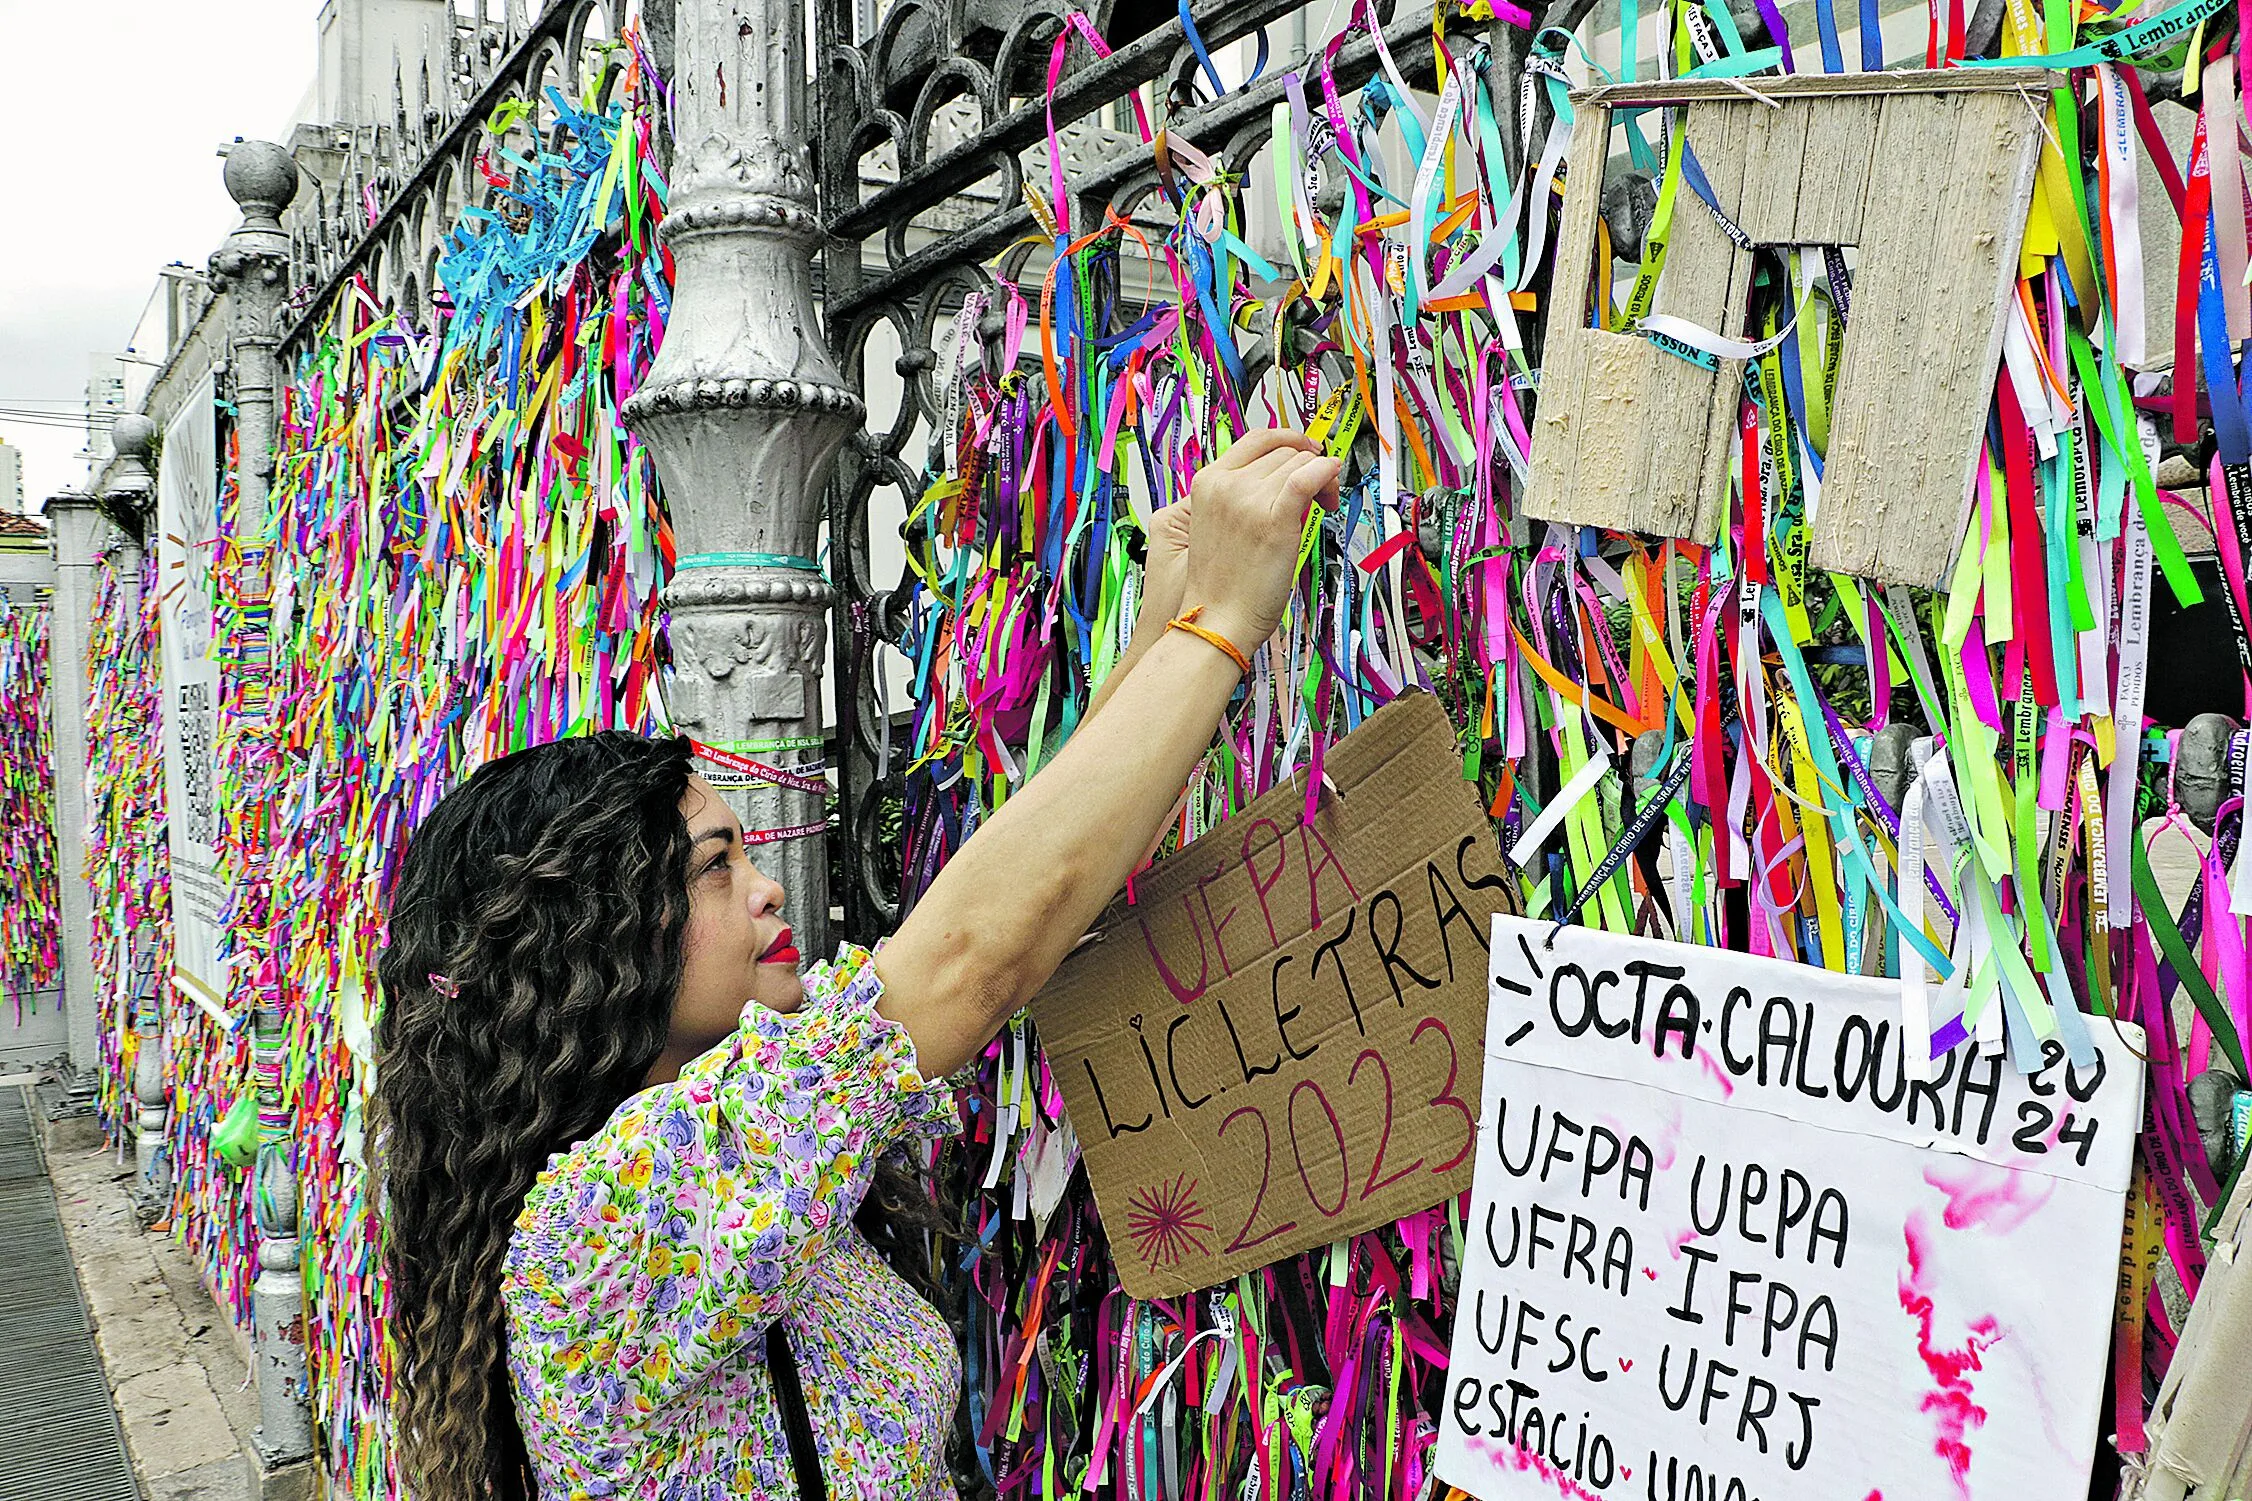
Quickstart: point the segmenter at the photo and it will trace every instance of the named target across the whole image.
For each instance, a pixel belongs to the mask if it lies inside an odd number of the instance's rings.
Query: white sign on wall
[[[218,876],[218,669],[209,577],[218,529],[218,464],[214,385],[207,374],[165,430],[159,473],[155,546],[164,681],[163,734],[175,928],[175,980],[213,1002],[224,1004],[226,988],[217,959],[224,891]]]
[[[1484,1501],[1564,1497],[1680,1501],[1997,1501],[2084,1495],[2096,1441],[2124,1199],[2141,1108],[2140,1031],[2092,1018],[2099,1066],[2076,1072],[2056,1048],[2041,1074],[2018,1076],[2002,1057],[1958,1047],[1923,1085],[1903,1078],[1896,984],[1721,951],[1496,917],[1480,1136],[1436,1472]]]

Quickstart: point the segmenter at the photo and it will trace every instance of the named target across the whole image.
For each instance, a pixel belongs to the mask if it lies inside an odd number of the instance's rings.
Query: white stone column
[[[662,351],[623,414],[650,447],[661,476],[682,563],[668,594],[674,664],[666,699],[676,726],[706,743],[755,744],[821,734],[821,680],[831,590],[810,564],[818,550],[826,484],[836,452],[863,412],[832,360],[813,304],[812,257],[824,238],[815,215],[803,0],[710,0],[678,11],[673,77],[676,132],[669,211],[657,233],[674,257],[676,284]],[[758,847],[754,857],[788,889],[787,914],[808,957],[829,955],[826,842],[816,835]],[[801,827],[825,817],[819,795],[764,785],[728,793],[748,829]],[[798,751],[753,751],[758,759],[793,762]]]
[[[105,525],[99,504],[90,494],[66,493],[50,497],[46,507],[55,566],[50,663],[50,709],[56,791],[57,874],[60,890],[62,998],[73,1097],[90,1108],[101,1064],[98,995],[92,963],[91,898],[85,875],[87,819],[87,646],[95,589],[97,546]]]
[[[277,352],[289,261],[289,242],[278,217],[297,191],[297,166],[282,148],[262,141],[237,141],[227,157],[223,180],[244,218],[209,261],[213,285],[223,294],[239,452],[234,560],[222,585],[235,591],[243,622],[222,648],[221,673],[240,679],[271,673],[272,646],[267,627],[272,572],[265,551],[279,375]],[[312,1448],[298,1220],[298,1188],[287,1134],[272,1127],[284,1117],[280,1075],[286,1042],[285,997],[279,981],[270,850],[254,844],[244,849],[239,877],[247,928],[235,961],[254,1016],[254,1067],[262,1132],[256,1167],[260,1269],[252,1288],[255,1358],[261,1422],[254,1439],[262,1465],[271,1469],[306,1460]],[[279,790],[266,784],[279,769],[268,765],[259,776],[238,776],[238,784],[252,798],[272,798]],[[253,747],[276,732],[262,716],[238,721],[233,732]],[[268,706],[271,694],[260,690],[249,701]],[[263,764],[254,749],[247,763]]]

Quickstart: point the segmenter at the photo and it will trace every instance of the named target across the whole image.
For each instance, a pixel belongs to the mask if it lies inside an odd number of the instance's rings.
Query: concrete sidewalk
[[[248,1366],[230,1322],[205,1291],[195,1260],[165,1234],[139,1229],[128,1195],[135,1171],[99,1140],[90,1120],[45,1123],[47,1162],[70,1250],[94,1325],[95,1338],[145,1501],[254,1501],[250,1440],[257,1420],[257,1394],[247,1385]]]

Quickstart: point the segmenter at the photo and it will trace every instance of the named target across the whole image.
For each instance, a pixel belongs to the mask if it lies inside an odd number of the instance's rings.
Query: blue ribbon
[[[2213,217],[2209,209],[2201,262],[2197,314],[2200,354],[2203,363],[2218,454],[2223,464],[2242,465],[2252,461],[2252,427],[2248,425],[2232,358],[2217,256],[2217,238]]]

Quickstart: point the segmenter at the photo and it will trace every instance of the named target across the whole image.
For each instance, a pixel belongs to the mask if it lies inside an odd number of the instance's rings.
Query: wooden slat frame
[[[1880,118],[1876,159],[1900,164],[1869,195],[1820,501],[1812,518],[1809,561],[1820,568],[1915,585],[1945,586],[1963,533],[2004,336],[2003,306],[2012,293],[2042,136],[2039,117],[2015,94],[1953,95],[1943,117],[1894,123],[1900,101],[1888,100]],[[1904,253],[1872,254],[1876,246],[1906,247]],[[1896,144],[1907,156],[1884,156]]]
[[[1613,109],[1688,104],[1683,125],[1720,203],[1756,242],[1861,246],[1824,479],[1812,520],[1812,564],[1921,586],[1943,583],[1961,534],[2040,145],[2039,114],[2056,74],[2018,68],[1785,77],[1750,81],[1676,80],[1606,87],[1574,96],[1578,113],[1551,294],[1527,515],[1709,542],[1725,523],[1741,361],[1707,372],[1635,336],[1587,327],[1595,230]],[[1654,308],[1726,334],[1741,328],[1751,261],[1692,193],[1677,196],[1667,263]]]
[[[1713,101],[1772,99],[1776,101],[1828,97],[1884,97],[1897,95],[2044,92],[2065,82],[2061,74],[2037,67],[1932,69],[1873,73],[1808,73],[1734,80],[1711,78],[1667,79],[1597,87],[1572,94],[1575,112],[1583,106],[1611,110]]]

